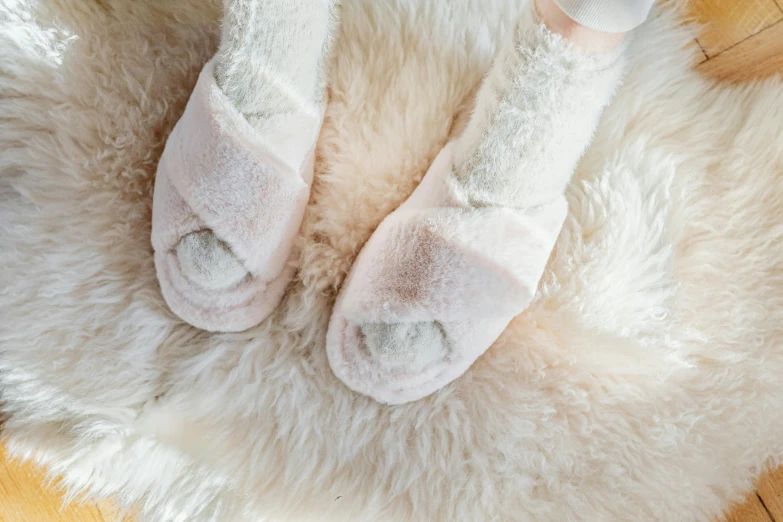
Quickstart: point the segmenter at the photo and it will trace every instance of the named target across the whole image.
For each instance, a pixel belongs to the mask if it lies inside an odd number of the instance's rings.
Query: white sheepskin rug
[[[437,394],[410,405],[388,407],[351,392],[332,375],[323,343],[330,307],[353,258],[380,220],[407,197],[449,135],[521,5],[520,0],[345,0],[331,72],[330,98],[313,193],[300,237],[299,274],[276,315],[246,333],[213,335],[181,323],[164,305],[155,275],[150,239],[151,196],[157,159],[190,94],[201,66],[216,50],[220,3],[215,0],[0,0],[0,400],[6,437],[14,454],[46,464],[76,494],[108,496],[152,522],[263,521],[708,521],[738,498],[764,466],[783,462],[783,91],[779,80],[739,87],[713,85],[688,69],[690,32],[678,26],[673,12],[661,11],[634,38],[632,68],[569,189],[570,214],[533,304],[467,374]]]

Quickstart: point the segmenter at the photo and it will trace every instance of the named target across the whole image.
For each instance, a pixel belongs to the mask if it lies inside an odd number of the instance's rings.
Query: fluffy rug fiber
[[[4,433],[14,454],[47,464],[75,494],[112,495],[150,521],[494,521],[709,520],[752,485],[752,478],[766,465],[780,464],[783,453],[783,91],[779,80],[739,87],[714,85],[688,70],[688,31],[678,28],[674,12],[660,11],[634,38],[632,68],[569,190],[570,213],[533,304],[467,374],[434,396],[412,404],[388,408],[349,391],[331,374],[324,348],[325,329],[334,296],[355,255],[380,220],[406,198],[444,142],[490,63],[494,48],[521,7],[519,0],[345,0],[331,71],[330,103],[320,143],[315,185],[299,241],[298,275],[276,315],[243,334],[210,335],[181,323],[165,306],[156,280],[150,243],[151,195],[157,159],[203,65],[215,50],[220,4],[214,0],[0,0],[0,398]]]

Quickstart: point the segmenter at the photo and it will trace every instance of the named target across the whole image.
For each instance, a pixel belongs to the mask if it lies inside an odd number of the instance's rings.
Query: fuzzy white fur
[[[382,406],[343,387],[328,368],[323,342],[332,299],[353,258],[378,223],[410,194],[449,134],[454,114],[467,102],[520,7],[515,0],[344,2],[313,194],[300,239],[299,277],[276,314],[247,333],[214,335],[186,326],[167,310],[157,286],[149,241],[152,176],[166,136],[181,114],[201,67],[215,51],[219,6],[212,2],[0,0],[0,263],[0,388],[5,434],[14,453],[49,465],[72,489],[98,496],[113,494],[152,521],[461,520],[708,520],[747,490],[763,465],[780,463],[783,450],[783,229],[783,90],[778,79],[751,86],[715,86],[687,70],[689,33],[676,28],[671,13],[658,14],[636,36],[628,75],[567,193],[570,212],[533,304],[465,375],[431,398],[402,407]],[[661,353],[675,349],[690,368],[670,373]]]

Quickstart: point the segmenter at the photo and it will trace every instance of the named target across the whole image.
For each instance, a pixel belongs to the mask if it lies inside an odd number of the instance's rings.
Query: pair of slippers
[[[512,319],[531,303],[567,211],[563,197],[551,205],[526,210],[471,206],[453,175],[456,142],[452,141],[442,150],[413,194],[381,223],[358,255],[334,305],[327,336],[328,358],[335,375],[349,387],[382,403],[399,404],[424,398],[460,376],[497,339]],[[158,167],[153,204],[152,242],[155,252],[155,264],[163,294],[171,310],[188,323],[208,331],[241,331],[260,323],[278,304],[292,275],[289,259],[309,195],[316,137],[320,129],[320,117],[287,121],[285,116],[260,128],[251,126],[216,84],[214,59],[205,66],[185,111],[169,138]],[[186,259],[180,248],[184,237],[194,241],[207,230],[243,264],[238,282],[229,277],[226,284],[210,285],[187,276],[182,263],[209,264],[211,259]]]

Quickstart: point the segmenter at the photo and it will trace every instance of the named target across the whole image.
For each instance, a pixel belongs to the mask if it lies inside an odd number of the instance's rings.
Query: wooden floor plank
[[[773,522],[763,505],[755,493],[749,493],[743,503],[736,506],[730,511],[729,515],[725,518],[725,522]]]
[[[758,495],[764,504],[767,510],[776,522],[783,522],[783,467],[766,474],[760,479],[757,488]]]
[[[783,19],[783,12],[774,0],[691,0],[688,4],[688,12],[697,23],[705,26],[698,36],[698,40],[706,55],[711,58],[762,31],[766,28]]]
[[[46,483],[43,471],[28,463],[23,464],[9,460],[4,448],[0,444],[0,522],[105,522],[101,513],[94,504],[81,505],[74,503],[64,506],[62,496]]]
[[[783,72],[783,22],[778,22],[762,32],[747,39],[736,46],[700,64],[697,70],[709,76],[723,81],[738,82],[760,78]]]
[[[135,522],[136,520],[134,514],[121,511],[109,500],[105,500],[98,503],[97,506],[101,513],[105,522]]]
[[[706,55],[696,39],[694,39],[689,46],[692,54],[691,66],[694,67],[699,64],[702,63],[708,59]]]

